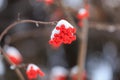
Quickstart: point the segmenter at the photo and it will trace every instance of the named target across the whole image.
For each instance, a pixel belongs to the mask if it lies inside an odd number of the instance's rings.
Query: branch
[[[120,28],[120,24],[112,24],[106,23],[94,22],[90,22],[90,28],[92,28],[98,30],[102,30],[106,31],[113,32],[118,30],[119,32]]]
[[[83,26],[81,31],[81,35],[78,36],[81,37],[81,44],[79,44],[80,46],[79,45],[78,59],[78,68],[79,66],[78,71],[78,76],[79,74],[78,79],[78,80],[82,80],[83,78],[83,73],[85,70],[85,63],[87,50],[87,46],[88,36],[88,30],[89,26],[88,19],[86,18],[82,20]],[[83,0],[82,8],[83,6],[84,8],[87,3],[87,0]]]
[[[4,50],[0,47],[0,50],[5,59],[10,65],[14,65],[14,64],[9,58],[6,54]],[[15,71],[20,79],[21,80],[25,80],[25,79],[21,72],[19,68],[16,68]]]
[[[15,25],[22,23],[35,23],[37,27],[39,24],[50,25],[56,25],[57,21],[51,22],[45,22],[32,20],[18,20],[20,21],[16,21],[11,24],[1,33],[0,38],[0,43],[3,37],[11,28],[15,27]]]

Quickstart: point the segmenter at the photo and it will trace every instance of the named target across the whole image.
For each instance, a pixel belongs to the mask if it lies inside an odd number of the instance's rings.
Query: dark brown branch
[[[8,26],[1,34],[0,37],[0,43],[3,37],[11,28],[15,27],[15,25],[22,23],[32,23],[39,24],[52,25],[56,25],[57,21],[51,22],[45,22],[32,20],[18,20],[20,21],[16,21]]]
[[[14,64],[9,58],[6,54],[4,50],[0,47],[0,50],[5,59],[10,65],[14,65]],[[15,71],[20,79],[21,80],[25,80],[25,79],[20,70],[18,69],[20,68],[16,68]]]

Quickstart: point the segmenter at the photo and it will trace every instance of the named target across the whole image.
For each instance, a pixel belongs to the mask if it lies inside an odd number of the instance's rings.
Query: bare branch
[[[37,24],[35,23],[39,24],[50,25],[56,25],[57,21],[51,22],[45,22],[41,21],[29,20],[18,20],[20,21],[16,21],[11,24],[1,33],[0,38],[0,43],[3,37],[11,28],[15,27],[15,25],[22,23],[33,23]]]
[[[118,30],[119,32],[120,28],[120,24],[112,24],[106,23],[94,22],[90,22],[90,26],[88,27],[98,30],[102,30],[110,32],[113,32]]]

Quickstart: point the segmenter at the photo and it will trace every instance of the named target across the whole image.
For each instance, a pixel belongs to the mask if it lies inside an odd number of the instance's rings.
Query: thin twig
[[[0,50],[5,59],[10,65],[14,65],[14,64],[9,58],[6,54],[4,50],[0,47]],[[21,72],[19,68],[16,68],[15,71],[20,79],[21,80],[25,80],[25,79]]]
[[[0,43],[3,37],[11,28],[15,27],[15,25],[22,23],[33,23],[37,24],[35,23],[39,24],[52,25],[56,25],[57,21],[51,22],[45,22],[32,20],[18,20],[20,21],[16,21],[8,26],[1,34],[0,37]]]

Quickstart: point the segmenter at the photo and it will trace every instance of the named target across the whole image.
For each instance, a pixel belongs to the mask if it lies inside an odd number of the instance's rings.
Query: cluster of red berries
[[[34,64],[29,64],[27,68],[27,69],[26,73],[29,79],[29,80],[36,79],[38,75],[42,77],[45,75],[43,71],[42,73],[42,71],[39,67]]]
[[[9,46],[5,46],[5,48],[6,54],[14,65],[18,65],[23,61],[22,56],[18,50],[14,47]]]
[[[17,66],[18,65],[22,63],[23,59],[22,60],[22,55],[20,53],[15,47],[9,46],[5,46],[5,51],[7,56],[13,64]],[[42,72],[40,68],[34,64],[29,64],[26,71],[27,76],[29,80],[36,79],[39,74],[42,78],[45,74],[43,73],[45,72]]]
[[[72,41],[76,40],[76,36],[74,34],[76,33],[76,29],[69,23],[65,20],[60,20],[56,26],[52,33],[51,38],[49,42],[52,46],[57,47],[59,47],[62,43],[65,44],[71,44]]]

